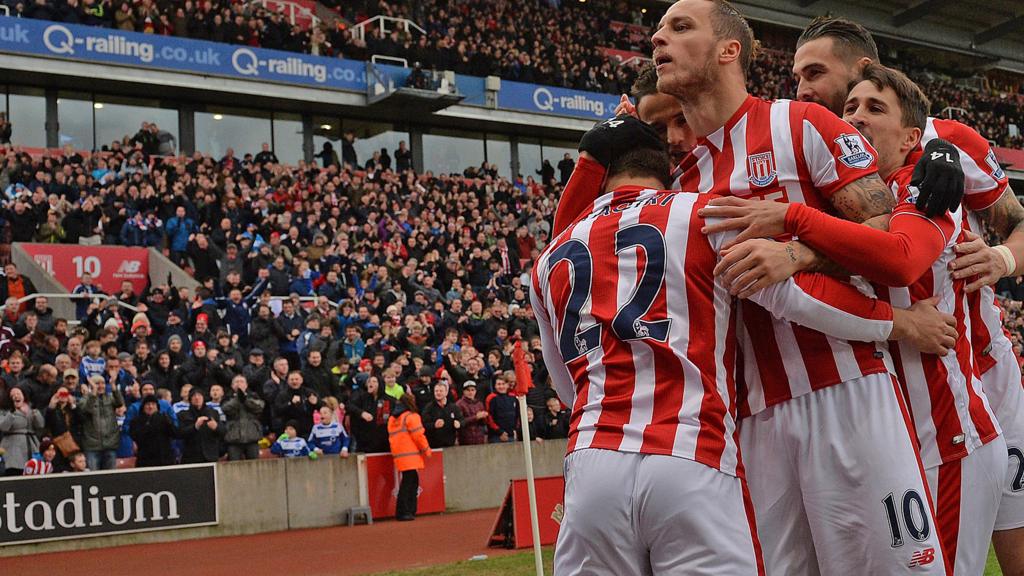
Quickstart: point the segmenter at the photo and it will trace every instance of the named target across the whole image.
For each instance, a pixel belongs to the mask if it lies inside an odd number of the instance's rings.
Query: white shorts
[[[568,455],[565,462],[565,488],[564,513],[555,549],[554,572],[556,576],[622,576],[661,575],[700,576],[765,575],[743,481],[699,463],[674,456],[628,453],[597,449],[581,449]]]
[[[984,573],[993,529],[1001,498],[1005,468],[1006,445],[1002,437],[998,437],[962,459],[926,469],[930,493],[935,497],[936,516],[944,554],[954,569],[953,576],[977,576]]]
[[[894,377],[884,373],[862,377],[786,401],[740,422],[741,451],[768,574],[790,576],[819,575],[940,575],[946,572],[910,416]]]
[[[991,353],[997,363],[981,376],[983,387],[992,409],[1002,429],[1009,456],[1003,490],[995,525],[995,531],[1016,529],[1024,526],[1024,387],[1021,382],[1021,373],[1012,349],[1008,347],[1002,347]]]

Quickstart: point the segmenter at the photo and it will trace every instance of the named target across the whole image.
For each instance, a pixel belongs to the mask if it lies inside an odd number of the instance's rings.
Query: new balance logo
[[[141,268],[141,262],[137,260],[124,260],[121,264],[116,274],[134,274],[138,273]]]
[[[917,551],[912,556],[908,567],[927,566],[935,561],[935,548],[928,548],[926,549]]]

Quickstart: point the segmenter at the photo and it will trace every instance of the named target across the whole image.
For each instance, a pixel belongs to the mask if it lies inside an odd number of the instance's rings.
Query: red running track
[[[320,528],[251,535],[51,553],[11,558],[0,558],[0,574],[15,576],[117,576],[124,575],[169,576],[242,575],[247,576],[342,576],[370,574],[382,571],[422,567],[464,560],[478,554],[501,555],[512,551],[485,546],[497,512],[496,508],[463,513],[422,516],[411,522],[382,521],[370,526]]]

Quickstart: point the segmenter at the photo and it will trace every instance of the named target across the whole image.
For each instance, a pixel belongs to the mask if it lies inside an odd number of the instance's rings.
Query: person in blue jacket
[[[165,231],[167,235],[171,258],[176,264],[180,265],[184,262],[190,237],[198,231],[195,221],[188,217],[187,218],[185,206],[177,206],[175,215],[168,220],[165,226]]]

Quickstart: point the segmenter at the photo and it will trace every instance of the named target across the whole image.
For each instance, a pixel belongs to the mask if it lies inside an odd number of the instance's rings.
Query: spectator
[[[406,143],[403,139],[399,144],[398,148],[394,152],[394,158],[396,166],[396,170],[401,173],[412,169],[412,154],[406,145]]]
[[[80,278],[80,282],[72,291],[72,295],[79,296],[103,294],[101,290],[93,284],[93,279],[90,273],[84,273]],[[83,298],[79,298],[75,300],[76,310],[76,318],[79,322],[85,319],[92,308],[96,307],[97,299]]]
[[[495,382],[495,391],[485,399],[484,406],[487,413],[488,437],[488,443],[515,441],[517,435],[518,411],[518,399],[510,395],[509,391],[515,379],[514,372],[508,371]]]
[[[461,410],[455,403],[449,402],[449,387],[446,381],[438,381],[433,388],[433,398],[423,409],[422,416],[426,430],[426,436],[431,448],[442,448],[454,446],[456,442],[456,438],[463,422],[463,415]]]
[[[558,163],[557,167],[559,171],[559,184],[564,187],[568,182],[571,175],[575,167],[575,163],[572,159],[569,153],[565,153],[562,160]]]
[[[237,375],[232,378],[231,385],[233,393],[224,403],[222,408],[227,419],[225,439],[227,446],[228,459],[232,461],[257,459],[259,455],[258,441],[262,436],[262,428],[260,422],[260,418],[263,413],[265,403],[256,395],[249,392],[249,382],[245,375]]]
[[[554,186],[554,176],[555,170],[548,159],[544,159],[541,168],[535,171],[535,173],[541,176],[542,183],[546,186]]]
[[[16,265],[12,261],[4,266],[4,276],[0,283],[0,297],[5,301],[10,297],[21,299],[29,295],[35,294],[37,291],[34,285],[30,279],[20,274]],[[20,304],[19,310],[23,311],[27,309],[29,305],[24,302]]]
[[[165,226],[165,230],[168,237],[168,244],[172,261],[176,264],[180,265],[184,264],[189,242],[194,236],[198,229],[194,221],[186,215],[187,213],[185,207],[179,205],[175,210],[175,215],[168,220]]]
[[[358,389],[354,391],[350,400],[346,405],[346,410],[351,420],[352,432],[355,442],[355,449],[360,452],[376,453],[389,451],[387,427],[387,420],[395,401],[380,389],[378,377],[372,375],[366,378],[365,389]]]
[[[414,520],[416,514],[419,483],[418,471],[425,468],[424,458],[430,458],[432,454],[431,449],[424,433],[423,423],[416,409],[415,400],[411,394],[406,394],[393,406],[387,427],[391,451],[397,471],[402,475],[396,501],[396,519],[400,521]]]
[[[342,162],[355,169],[359,166],[356,152],[354,146],[356,137],[353,132],[348,131],[343,134],[342,141]]]
[[[261,145],[261,151],[254,156],[254,161],[262,167],[266,166],[268,164],[278,164],[279,160],[275,154],[270,148],[270,144],[264,141]]]
[[[11,388],[9,392],[9,405],[0,411],[0,448],[4,448],[5,476],[21,476],[27,462],[39,448],[39,437],[42,433],[44,428],[44,422],[42,414],[31,406],[23,391],[19,388]]]
[[[141,402],[141,410],[129,423],[130,436],[137,446],[135,467],[166,466],[175,464],[171,443],[176,434],[175,426],[168,415],[162,411],[157,397],[153,395],[146,395]]]
[[[70,466],[69,457],[72,453],[79,451],[82,434],[82,419],[81,414],[77,409],[77,401],[75,397],[70,391],[78,389],[78,372],[70,367],[64,373],[64,384],[54,393],[49,402],[44,417],[45,427],[58,449],[58,453],[54,460],[55,471],[62,472],[68,470]]]
[[[79,451],[72,454],[69,458],[69,472],[76,473],[83,472],[87,472],[91,470],[88,466],[88,458],[84,452]]]
[[[321,151],[314,156],[319,159],[320,159],[325,169],[329,168],[332,166],[341,166],[337,153],[333,150],[333,144],[329,141],[323,142]]]
[[[34,475],[44,475],[54,473],[54,463],[57,453],[57,447],[48,439],[43,439],[40,443],[38,453],[32,455],[32,458],[26,462],[23,472],[23,475],[29,476]]]
[[[303,438],[309,437],[313,424],[313,413],[320,408],[320,400],[313,390],[303,385],[303,378],[300,371],[294,370],[287,374],[286,386],[277,395],[274,406],[275,417],[284,423],[290,421],[295,425],[297,434]]]
[[[189,394],[189,409],[179,414],[179,425],[178,434],[183,439],[182,454],[182,463],[192,463],[215,462],[219,459],[224,429],[219,422],[219,416],[216,411],[206,405],[205,396],[202,390],[194,387]]]
[[[554,397],[546,399],[546,407],[541,417],[534,419],[537,423],[538,436],[545,439],[567,438],[569,429],[569,411],[563,408],[558,398]]]
[[[463,394],[456,404],[463,415],[463,423],[458,432],[458,440],[460,445],[472,445],[485,444],[487,440],[487,423],[488,413],[484,408],[484,403],[477,398],[477,388],[474,381],[468,380],[463,385]]]
[[[294,421],[288,421],[285,425],[283,431],[271,447],[271,452],[276,455],[288,458],[302,457],[306,456],[313,457],[306,441],[303,437],[299,436],[297,430],[297,423]]]
[[[339,455],[344,458],[348,458],[350,439],[341,422],[335,421],[335,412],[331,407],[325,404],[319,410],[320,422],[314,425],[310,433],[308,444],[318,455]]]
[[[10,144],[12,136],[12,124],[8,119],[6,113],[0,111],[0,145],[5,144]]]
[[[83,440],[81,445],[86,454],[89,470],[109,470],[116,468],[116,453],[120,440],[119,429],[117,425],[116,409],[125,405],[121,390],[107,384],[102,374],[93,374],[84,379],[89,384],[83,384],[81,388],[82,399],[78,407],[83,423]]]

